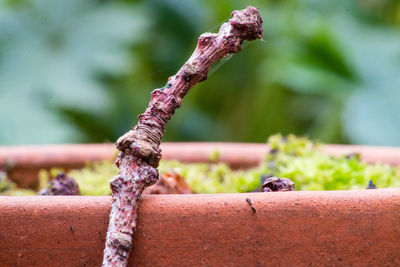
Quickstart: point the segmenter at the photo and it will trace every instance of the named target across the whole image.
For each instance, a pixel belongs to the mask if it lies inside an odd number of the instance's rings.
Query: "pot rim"
[[[322,266],[331,265],[379,266],[384,265],[398,266],[400,262],[399,215],[400,188],[341,191],[311,191],[260,193],[193,195],[146,195],[141,199],[138,211],[138,221],[134,243],[135,248],[131,254],[129,266],[198,266],[206,263],[212,266],[278,266],[290,264],[295,266],[314,265]],[[8,197],[2,196],[0,200],[0,224],[2,231],[0,242],[0,258],[5,266],[41,266],[50,264],[54,266],[99,266],[102,258],[110,208],[111,196],[64,196]],[[255,214],[245,199],[250,198],[256,210]]]
[[[99,143],[97,144],[72,144],[38,145],[6,146],[0,146],[0,166],[3,167],[8,164],[33,164],[62,163],[68,162],[75,163],[90,160],[98,160],[111,159],[117,152],[113,143]],[[233,163],[240,159],[247,163],[253,163],[259,161],[261,157],[269,151],[269,145],[262,143],[210,142],[165,142],[161,144],[163,159],[176,159],[188,162],[192,162],[196,160],[203,162],[208,160],[209,154],[216,150],[220,152],[222,162]],[[327,144],[322,146],[323,152],[337,156],[352,153],[357,153],[361,154],[361,159],[369,163],[380,162],[396,165],[400,164],[400,147],[371,146],[361,145],[349,145]],[[232,153],[239,155],[237,159]]]

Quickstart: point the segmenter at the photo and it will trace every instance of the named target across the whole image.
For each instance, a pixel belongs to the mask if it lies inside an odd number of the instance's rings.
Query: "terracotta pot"
[[[143,197],[139,209],[135,246],[130,262],[130,266],[247,266],[284,265],[293,266],[312,265],[335,266],[339,265],[372,266],[400,266],[400,188],[391,189],[340,191],[230,194],[208,195],[152,195]],[[99,266],[102,258],[110,205],[110,197],[0,197],[0,266]],[[36,147],[4,147],[0,149],[0,165],[7,169],[12,177],[22,185],[34,185],[36,181],[35,171],[53,166],[70,168],[82,166],[85,161],[112,158],[114,153],[112,145],[97,145],[46,146]],[[182,144],[163,144],[164,158],[174,158],[185,161],[207,161],[208,155],[217,148],[221,154],[221,159],[237,168],[255,165],[269,148],[265,145],[249,144],[182,143]],[[372,162],[380,161],[400,165],[400,149],[356,146],[326,146],[326,153],[345,154],[352,152],[361,152],[364,160]],[[252,199],[256,214],[251,209],[245,198]]]

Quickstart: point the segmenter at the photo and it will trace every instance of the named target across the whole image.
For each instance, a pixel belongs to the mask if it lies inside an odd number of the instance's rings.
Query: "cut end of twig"
[[[257,8],[249,5],[246,9],[239,11],[232,11],[232,19],[229,20],[229,22],[232,26],[234,30],[238,32],[238,35],[241,35],[244,40],[249,40],[261,39],[263,35],[263,31],[262,26],[263,21],[259,13]]]

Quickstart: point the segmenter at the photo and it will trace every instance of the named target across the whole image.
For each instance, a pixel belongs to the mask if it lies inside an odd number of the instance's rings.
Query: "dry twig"
[[[182,100],[188,91],[196,84],[207,79],[207,75],[211,66],[220,59],[230,54],[240,52],[243,41],[256,39],[262,37],[262,20],[256,8],[250,6],[243,10],[232,12],[232,18],[221,26],[218,34],[210,33],[203,34],[199,37],[197,47],[192,55],[175,76],[169,78],[165,87],[153,90],[149,105],[145,112],[139,116],[139,120],[136,126],[117,141],[116,145],[120,152],[116,161],[119,171],[118,175],[110,182],[113,201],[103,260],[103,266],[127,266],[129,251],[131,250],[133,233],[136,225],[136,212],[139,199],[144,189],[158,181],[158,164],[161,157],[160,143],[167,123],[177,108],[181,106]]]

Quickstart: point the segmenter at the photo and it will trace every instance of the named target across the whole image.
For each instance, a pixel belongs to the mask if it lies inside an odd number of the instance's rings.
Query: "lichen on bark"
[[[149,105],[145,112],[139,116],[139,121],[135,127],[118,139],[116,145],[120,152],[116,161],[119,171],[116,177],[111,180],[110,184],[112,191],[112,206],[104,253],[103,266],[126,266],[131,248],[133,235],[136,225],[136,213],[139,199],[145,188],[155,183],[158,178],[158,164],[161,157],[161,151],[159,147],[167,123],[177,108],[181,106],[183,98],[194,85],[207,79],[207,75],[211,66],[220,59],[230,54],[239,52],[244,41],[262,38],[262,21],[257,8],[250,6],[240,11],[233,11],[231,19],[226,23],[222,24],[218,33],[205,33],[199,37],[196,49],[188,60],[181,68],[176,75],[169,78],[166,86],[160,89],[156,89],[152,92]]]

